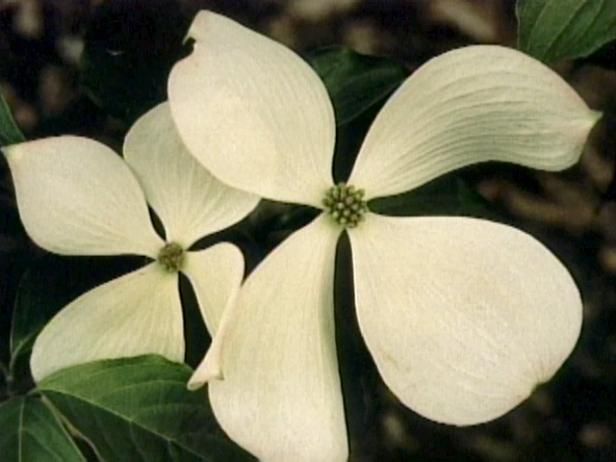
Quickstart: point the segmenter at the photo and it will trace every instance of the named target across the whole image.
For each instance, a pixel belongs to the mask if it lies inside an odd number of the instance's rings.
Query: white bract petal
[[[236,301],[244,273],[244,260],[241,251],[234,245],[227,243],[220,243],[204,250],[187,253],[183,270],[190,280],[195,291],[203,318],[212,338],[212,343],[204,359],[191,378],[188,384],[188,389],[195,389],[200,387],[212,378],[221,376],[222,372],[221,356],[226,334],[235,316]]]
[[[132,127],[126,137],[124,147],[125,159],[135,172],[142,186],[148,201],[160,218],[165,228],[167,241],[179,242],[185,249],[202,237],[230,226],[243,218],[256,206],[259,197],[232,188],[222,183],[215,178],[186,150],[175,129],[167,103],[163,103],[142,116]]]
[[[576,285],[565,268],[550,252],[531,236],[508,226],[478,219],[434,217],[395,218],[370,215],[360,227],[350,232],[352,247],[357,313],[362,334],[384,380],[403,403],[422,415],[438,422],[460,425],[475,424],[497,418],[527,398],[535,386],[550,379],[571,352],[579,335],[582,321],[582,305]]]
[[[34,379],[38,381],[58,370],[78,364],[96,360],[126,357],[144,354],[159,354],[173,361],[181,362],[184,358],[184,345],[182,312],[177,285],[178,281],[177,274],[166,273],[155,263],[92,289],[72,302],[63,309],[46,325],[34,343],[30,364]]]
[[[232,439],[259,458],[266,461],[345,461],[347,456],[346,430],[336,352],[333,306],[333,284],[335,251],[339,230],[332,226],[328,217],[321,216],[314,222],[296,232],[271,253],[248,278],[239,294],[236,315],[224,346],[223,363],[223,380],[209,382],[210,398],[217,420]]]
[[[516,50],[497,46],[470,46],[442,54],[415,71],[391,97],[373,123],[362,146],[349,182],[366,190],[368,198],[392,195],[410,190],[454,169],[485,161],[504,161],[544,170],[560,170],[571,166],[579,159],[588,134],[599,117],[598,113],[590,110],[583,101],[563,79],[545,65]]]
[[[106,255],[131,253],[155,257],[162,243],[152,227],[143,193],[135,177],[120,157],[107,147],[95,141],[75,136],[62,136],[23,143],[3,148],[12,173],[20,216],[28,234],[40,246],[55,253],[78,255]]]
[[[175,65],[170,76],[168,90],[172,114],[182,139],[190,151],[216,176],[230,185],[271,199],[319,206],[325,190],[332,185],[331,168],[335,137],[335,125],[333,109],[324,85],[310,66],[289,49],[222,16],[206,11],[197,14],[188,35],[195,40],[192,54]]]

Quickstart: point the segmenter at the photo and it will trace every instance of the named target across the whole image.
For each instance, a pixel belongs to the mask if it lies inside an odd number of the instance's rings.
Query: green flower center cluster
[[[327,212],[334,220],[338,224],[346,228],[354,228],[362,221],[365,214],[368,210],[367,204],[364,198],[364,190],[355,188],[354,186],[343,183],[339,184],[330,188],[327,192],[322,202]]]
[[[180,271],[182,267],[184,261],[185,253],[184,249],[177,243],[172,242],[166,244],[159,252],[157,260],[160,265],[162,265],[165,270],[172,273]]]

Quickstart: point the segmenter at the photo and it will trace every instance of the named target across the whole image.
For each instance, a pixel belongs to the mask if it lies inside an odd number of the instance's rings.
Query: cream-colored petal
[[[436,57],[417,70],[392,96],[378,115],[370,129],[362,146],[349,182],[366,190],[368,198],[392,195],[410,190],[454,169],[484,161],[503,161],[546,170],[560,170],[571,166],[579,159],[588,134],[600,115],[592,111],[564,80],[545,65],[518,51],[498,46],[471,46],[452,51]]]
[[[136,179],[123,160],[107,147],[93,140],[72,136],[62,136],[28,142],[3,148],[11,170],[21,219],[29,235],[39,246],[55,253],[77,255],[106,255],[132,253],[155,257],[162,243],[152,227],[143,193]]]
[[[287,461],[345,461],[347,456],[346,430],[336,352],[333,309],[333,280],[335,249],[339,231],[334,228],[327,217],[322,216],[291,236],[270,254],[247,279],[239,294],[236,318],[225,342],[223,360],[223,379],[209,382],[210,398],[216,418],[231,438],[261,460],[278,462]]]
[[[572,351],[580,332],[582,317],[582,307],[579,293],[568,271],[545,247],[529,235],[511,227],[483,220],[454,217],[431,217],[397,218],[370,215],[359,227],[350,232],[352,248],[357,311],[361,332],[385,382],[404,404],[427,418],[448,424],[467,425],[492,420],[509,411],[529,396],[535,386],[550,379]]]
[[[244,259],[240,250],[234,245],[227,243],[220,243],[204,250],[187,253],[183,272],[188,276],[195,291],[201,312],[207,327],[212,337],[212,343],[203,361],[195,371],[188,384],[188,388],[192,390],[199,388],[212,378],[220,378],[222,374],[222,366],[221,357],[223,350],[225,336],[235,316],[236,301],[244,273]]]
[[[177,274],[165,273],[158,264],[154,263],[99,286],[82,295],[64,308],[47,324],[35,341],[30,364],[34,379],[38,381],[58,370],[78,364],[96,360],[134,356],[144,354],[159,354],[173,361],[181,362],[184,358],[184,343],[182,309],[179,297]]]
[[[169,241],[178,242],[186,248],[202,237],[230,226],[245,217],[256,205],[258,201],[257,196],[229,187],[216,179],[187,151],[179,137],[172,121],[168,103],[163,103],[151,110],[139,119],[128,132],[124,146],[124,155],[127,162],[132,167],[142,186],[148,201],[163,223]]]
[[[331,171],[335,134],[334,113],[326,89],[314,71],[299,57],[286,47],[227,18],[208,11],[201,11],[195,18],[188,35],[195,40],[193,53],[173,67],[169,80],[168,91],[172,114],[181,136],[188,149],[216,176],[230,185],[271,199],[320,206],[323,194],[332,183]]]

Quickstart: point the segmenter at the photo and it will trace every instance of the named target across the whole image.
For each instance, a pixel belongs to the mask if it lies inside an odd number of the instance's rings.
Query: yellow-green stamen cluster
[[[182,267],[185,255],[184,249],[177,243],[172,242],[166,244],[159,252],[157,260],[160,265],[168,272],[174,273],[179,271]]]
[[[367,204],[364,198],[364,190],[355,188],[354,186],[343,183],[339,184],[330,188],[327,192],[322,202],[327,212],[334,220],[338,224],[346,228],[354,228],[361,222],[367,210]]]

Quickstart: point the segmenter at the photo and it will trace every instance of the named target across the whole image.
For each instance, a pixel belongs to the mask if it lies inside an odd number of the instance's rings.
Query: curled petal
[[[181,362],[184,358],[184,344],[182,310],[179,297],[177,275],[164,272],[158,264],[154,263],[99,286],[80,296],[60,311],[43,329],[34,343],[30,364],[34,379],[38,381],[60,369],[91,361],[149,354],[159,354],[173,361]]]
[[[579,335],[582,321],[582,305],[576,285],[563,265],[543,246],[529,235],[508,226],[478,219],[436,217],[394,218],[371,215],[361,226],[351,232],[356,301],[360,329],[385,382],[404,404],[426,417],[439,422],[460,425],[476,424],[494,419],[509,411],[529,396],[535,386],[550,379],[571,352]]]
[[[12,173],[20,215],[28,234],[39,246],[56,253],[78,255],[107,255],[131,253],[155,257],[162,244],[151,224],[143,192],[133,174],[120,157],[107,147],[95,141],[75,136],[62,136],[28,142],[3,148]]]
[[[333,276],[336,241],[339,232],[331,224],[328,217],[321,217],[291,236],[268,256],[247,279],[239,294],[235,320],[228,332],[223,355],[223,380],[209,382],[210,399],[216,418],[230,437],[261,460],[272,461],[345,461],[347,456],[346,430],[336,352],[333,309]]]
[[[314,71],[299,57],[288,48],[215,13],[204,11],[196,15],[188,35],[195,40],[192,54],[175,65],[170,76],[168,90],[172,114],[182,139],[191,153],[216,176],[232,186],[271,199],[319,206],[324,193],[332,183],[331,171],[335,134],[334,113],[326,89]]]
[[[222,378],[222,356],[225,337],[235,317],[236,302],[244,272],[244,260],[241,251],[234,245],[227,243],[220,243],[204,250],[187,253],[185,265],[183,271],[188,277],[195,291],[204,320],[212,338],[212,343],[203,361],[195,371],[188,384],[188,388],[192,390],[199,388],[212,378]]]
[[[413,189],[454,169],[485,161],[503,161],[546,170],[561,170],[574,164],[579,158],[589,132],[599,117],[599,113],[590,110],[583,101],[563,79],[545,65],[518,51],[500,46],[471,46],[452,51],[434,58],[412,74],[392,96],[375,119],[362,146],[349,182],[365,189],[369,198],[392,195]]]
[[[149,203],[161,219],[165,228],[167,241],[177,242],[186,248],[202,237],[228,227],[245,217],[257,204],[258,197],[232,188],[222,183],[212,176],[185,148],[172,121],[168,103],[163,103],[153,109],[140,118],[131,128],[127,135],[124,146],[125,159],[135,172],[142,186]]]

